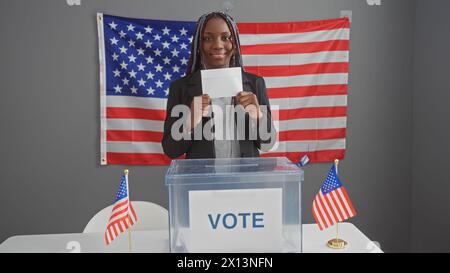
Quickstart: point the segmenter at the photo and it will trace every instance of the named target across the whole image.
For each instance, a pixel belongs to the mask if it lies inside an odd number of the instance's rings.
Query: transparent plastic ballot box
[[[166,174],[165,181],[169,191],[170,241],[170,250],[177,253],[200,252],[302,252],[301,211],[301,184],[304,178],[303,170],[285,157],[259,157],[257,158],[211,159],[195,159],[173,160]]]

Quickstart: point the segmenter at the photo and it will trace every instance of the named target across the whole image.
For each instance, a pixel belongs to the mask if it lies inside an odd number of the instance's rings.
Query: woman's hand
[[[194,97],[191,103],[190,109],[191,111],[191,124],[192,124],[190,128],[194,128],[201,122],[202,118],[203,117],[208,116],[209,111],[211,103],[211,99],[209,95],[207,94],[202,94],[204,95]]]
[[[260,109],[259,103],[256,95],[252,92],[246,91],[241,91],[243,92],[239,92],[236,96],[236,103],[244,107],[245,112],[248,112],[250,117],[254,120],[258,120],[262,117],[262,113]]]

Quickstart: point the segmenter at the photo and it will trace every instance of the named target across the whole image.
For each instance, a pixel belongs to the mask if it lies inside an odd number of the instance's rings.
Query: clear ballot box
[[[165,182],[169,190],[170,238],[170,252],[302,252],[301,211],[301,185],[304,176],[301,168],[294,164],[286,158],[278,157],[266,158],[206,159],[195,159],[173,160],[166,174]]]

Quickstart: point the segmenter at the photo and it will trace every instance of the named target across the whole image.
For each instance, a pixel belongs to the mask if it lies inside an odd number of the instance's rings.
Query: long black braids
[[[197,22],[196,29],[193,38],[191,49],[191,53],[186,74],[189,75],[201,69],[202,67],[200,48],[203,30],[207,22],[212,18],[222,18],[227,24],[230,29],[232,37],[234,48],[234,54],[230,62],[230,67],[242,67],[243,64],[240,49],[240,45],[238,29],[236,24],[233,18],[228,14],[221,11],[216,11],[207,13],[201,16]]]

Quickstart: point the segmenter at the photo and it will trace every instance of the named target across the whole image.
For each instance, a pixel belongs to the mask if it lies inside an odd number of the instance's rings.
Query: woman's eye
[[[223,41],[230,41],[232,40],[232,36],[223,36],[219,38]],[[208,42],[210,42],[214,40],[214,38],[212,37],[203,37],[203,41]]]

